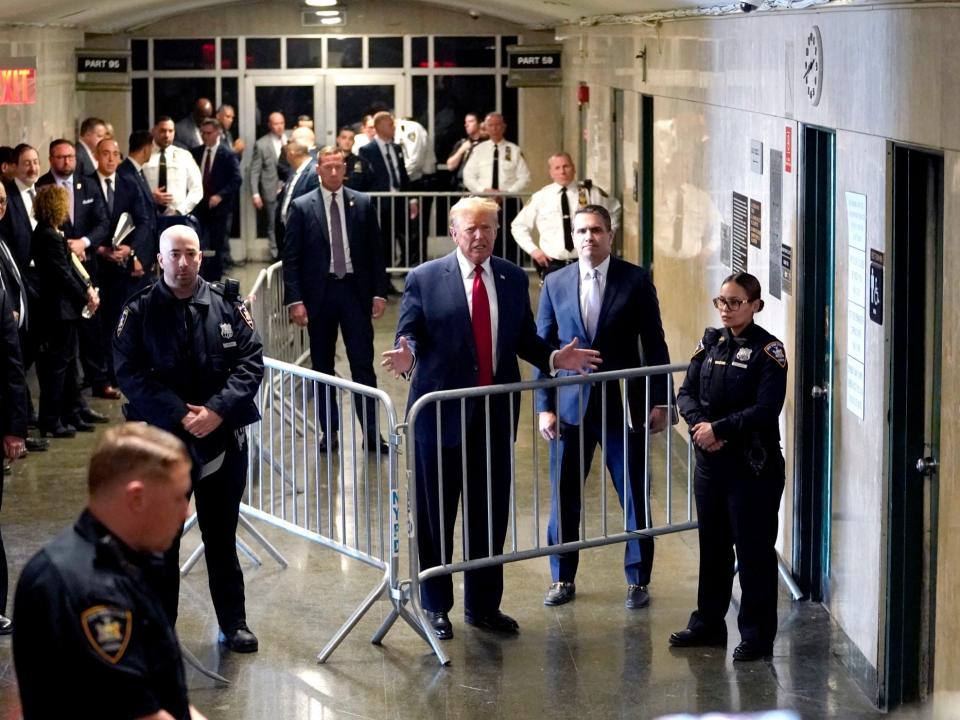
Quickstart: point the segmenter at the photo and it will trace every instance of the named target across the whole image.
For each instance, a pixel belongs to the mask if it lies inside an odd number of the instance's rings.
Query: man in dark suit
[[[96,155],[98,143],[105,138],[107,133],[105,121],[97,117],[88,117],[81,122],[79,138],[76,145],[77,155],[77,171],[82,176],[88,176],[95,172],[98,164]]]
[[[573,237],[580,261],[547,276],[541,295],[537,321],[539,335],[549,342],[562,343],[573,340],[602,352],[605,372],[670,363],[656,293],[647,271],[611,255],[613,236],[610,213],[600,205],[587,205],[577,211],[573,220]],[[555,392],[537,392],[540,432],[550,443],[550,463],[553,494],[547,540],[551,544],[579,540],[581,501],[581,461],[584,474],[588,474],[596,445],[602,443],[605,463],[626,515],[627,529],[645,528],[644,423],[653,434],[666,428],[667,381],[663,376],[651,378],[650,416],[643,422],[646,413],[645,378],[634,379],[627,383],[628,416],[627,445],[628,468],[624,466],[623,407],[619,383],[608,383],[606,398],[606,438],[603,434],[602,394],[600,387],[582,386],[572,386],[561,389],[558,408]],[[649,605],[648,589],[655,545],[650,537],[626,542],[624,560],[627,589],[626,608],[634,609]],[[574,599],[578,552],[550,556],[553,583],[544,600],[545,605],[560,605]],[[583,434],[583,458],[580,454],[581,426]]]
[[[80,176],[76,171],[76,152],[74,144],[62,138],[51,142],[49,156],[50,170],[36,181],[37,189],[49,185],[59,185],[67,189],[70,196],[71,205],[69,218],[61,227],[71,251],[80,258],[95,286],[99,287],[99,278],[95,258],[96,248],[111,236],[106,209],[96,179]],[[84,371],[85,382],[90,385],[95,396],[111,399],[119,399],[121,393],[109,382],[105,347],[102,340],[101,317],[97,314],[90,318],[81,320],[77,329],[79,341],[79,358]]]
[[[316,162],[311,155],[309,147],[294,137],[284,146],[284,151],[291,170],[291,176],[285,184],[284,189],[277,205],[275,223],[278,248],[282,251],[287,218],[293,201],[319,187],[319,181],[316,169]]]
[[[562,369],[585,372],[599,365],[599,352],[577,349],[575,340],[559,350],[538,336],[530,306],[528,277],[517,265],[491,256],[497,232],[497,203],[472,196],[461,200],[450,210],[451,234],[458,247],[453,253],[413,269],[407,277],[398,323],[396,349],[383,353],[383,366],[398,374],[413,372],[407,408],[428,392],[517,382],[521,379],[518,356],[547,373]],[[462,486],[467,489],[470,559],[501,554],[507,527],[510,481],[510,426],[517,427],[520,405],[515,401],[513,418],[509,413],[509,395],[491,395],[488,416],[483,399],[466,402],[466,424],[461,435],[460,402],[442,403],[439,437],[433,408],[418,419],[415,430],[417,535],[421,571],[452,560],[454,525]],[[503,588],[502,565],[465,572],[464,621],[494,632],[515,633],[519,625],[499,609]],[[453,582],[448,574],[424,581],[420,586],[422,603],[438,639],[454,636],[448,614],[453,604]],[[492,497],[487,499],[487,438],[489,434]],[[487,502],[491,505],[492,546],[488,537]],[[467,477],[462,476],[463,451],[466,455]],[[441,536],[445,541],[446,558],[441,558]],[[442,467],[443,495],[439,491],[439,471]],[[437,456],[438,442],[441,449],[440,469]],[[442,502],[444,523],[440,525]]]
[[[373,115],[376,134],[372,140],[358,150],[358,156],[362,164],[362,175],[358,187],[367,192],[405,192],[411,189],[410,181],[405,166],[402,148],[394,142],[395,124],[393,116],[389,112],[383,111]],[[416,218],[419,211],[417,199],[408,201],[403,198],[378,198],[381,233],[385,253],[392,252],[395,242],[399,252],[399,267],[412,267],[420,264],[419,242],[409,231],[408,221]]]
[[[200,168],[203,187],[203,200],[195,207],[194,212],[203,230],[205,250],[213,253],[201,267],[201,275],[210,282],[219,281],[223,274],[223,258],[227,248],[229,228],[227,224],[232,211],[232,201],[242,182],[238,157],[225,143],[221,142],[223,128],[215,118],[207,118],[201,122],[201,134],[204,144],[191,150],[194,158]]]
[[[101,304],[99,312],[102,316],[101,327],[104,347],[112,347],[112,338],[125,301],[149,282],[149,271],[154,265],[156,253],[156,214],[147,185],[138,182],[140,176],[117,172],[122,160],[118,144],[114,139],[104,139],[97,146],[98,169],[93,176],[96,180],[108,212],[110,232],[105,240],[96,249],[99,268]],[[113,247],[113,236],[124,213],[128,214],[134,229],[117,248]],[[112,353],[106,353],[108,375],[112,384],[117,385]]]
[[[381,251],[379,230],[373,205],[367,196],[342,186],[345,169],[341,152],[328,145],[319,151],[317,169],[320,187],[294,201],[288,213],[283,252],[285,299],[291,322],[308,328],[313,369],[333,376],[338,330],[342,333],[353,381],[376,388],[373,364],[373,320],[381,317],[385,311],[388,280]],[[354,402],[367,451],[383,451],[379,430],[375,425],[375,403],[372,399],[363,404],[355,398]],[[324,431],[323,447],[334,450],[338,423],[336,400],[331,400],[331,426],[327,427],[326,393],[322,391],[318,401],[320,421]]]
[[[214,116],[214,108],[212,102],[206,98],[198,98],[195,103],[190,115],[176,122],[174,143],[183,149],[190,150],[202,144],[201,130],[203,121]]]

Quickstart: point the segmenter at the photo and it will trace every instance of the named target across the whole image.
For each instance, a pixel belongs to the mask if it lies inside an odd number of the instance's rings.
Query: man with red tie
[[[528,277],[518,266],[491,255],[497,234],[498,204],[488,199],[469,196],[450,209],[451,235],[458,248],[452,253],[414,268],[408,275],[400,309],[395,349],[384,353],[383,366],[397,374],[411,375],[408,408],[430,391],[520,382],[518,356],[548,374],[560,369],[586,372],[599,366],[599,352],[579,349],[575,340],[558,351],[538,336],[530,305]],[[421,570],[451,561],[457,508],[462,488],[467,489],[470,559],[501,554],[507,527],[510,481],[510,426],[519,420],[519,402],[514,403],[512,419],[508,394],[490,397],[488,414],[483,398],[466,402],[466,422],[461,435],[460,403],[443,403],[439,433],[433,409],[421,415],[415,428],[418,545]],[[503,586],[501,565],[465,572],[464,618],[467,623],[489,631],[512,634],[519,630],[516,621],[499,610]],[[449,639],[454,635],[448,614],[453,604],[453,583],[449,574],[424,581],[420,586],[422,603],[438,639]],[[492,545],[488,536],[487,504],[487,431],[490,438]],[[441,536],[445,543],[446,557],[441,559]],[[464,451],[466,455],[466,478],[462,473]],[[439,479],[442,470],[442,495]]]
[[[228,222],[232,213],[232,202],[242,182],[237,155],[221,140],[223,128],[219,121],[214,118],[207,118],[200,123],[200,131],[204,144],[194,148],[190,151],[201,171],[203,198],[193,211],[203,230],[205,260],[201,268],[202,277],[211,282],[219,281],[223,273],[223,257],[228,254],[229,231]]]

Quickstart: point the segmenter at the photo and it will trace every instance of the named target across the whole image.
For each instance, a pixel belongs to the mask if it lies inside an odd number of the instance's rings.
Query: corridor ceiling
[[[195,10],[213,6],[252,4],[255,0],[239,3],[235,0],[79,0],[36,0],[21,2],[4,0],[0,5],[0,25],[13,24],[72,26],[95,32],[122,32]],[[717,4],[707,0],[428,0],[425,4],[463,11],[465,16],[470,12],[511,22],[524,26],[546,28],[576,21],[581,18],[609,14],[642,14],[655,11],[688,8]],[[349,9],[349,0],[343,3]]]

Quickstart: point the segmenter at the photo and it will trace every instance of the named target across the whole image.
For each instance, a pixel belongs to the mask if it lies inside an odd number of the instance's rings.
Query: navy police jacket
[[[124,720],[165,711],[178,720],[190,720],[184,671],[177,637],[165,613],[156,590],[162,580],[162,568],[149,556],[134,552],[110,534],[87,510],[76,522],[31,559],[22,572],[15,596],[14,657],[25,720],[72,717]],[[56,678],[56,688],[52,688],[49,679]]]
[[[707,328],[692,358],[683,384],[677,398],[677,405],[690,428],[701,422],[711,422],[716,438],[726,441],[727,446],[718,453],[697,453],[721,459],[729,451],[749,452],[754,443],[759,443],[766,451],[779,453],[779,431],[778,418],[784,403],[787,379],[787,361],[783,345],[778,339],[753,322],[736,337],[729,329]]]
[[[189,404],[205,406],[223,417],[223,431],[237,430],[260,419],[254,402],[264,373],[261,341],[248,311],[239,299],[225,297],[223,287],[200,279],[193,297],[186,300],[177,299],[162,280],[134,295],[124,308],[114,334],[114,362],[119,385],[129,402],[124,411],[128,420],[141,420],[178,435],[195,451],[196,439],[186,434],[181,425]]]

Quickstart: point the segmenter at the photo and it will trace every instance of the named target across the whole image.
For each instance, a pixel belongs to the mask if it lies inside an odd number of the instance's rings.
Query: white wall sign
[[[847,409],[854,413],[862,421],[864,417],[865,350],[866,312],[866,213],[867,197],[861,194],[846,192],[848,250],[847,315],[847,331],[846,342],[847,358],[846,387]]]

